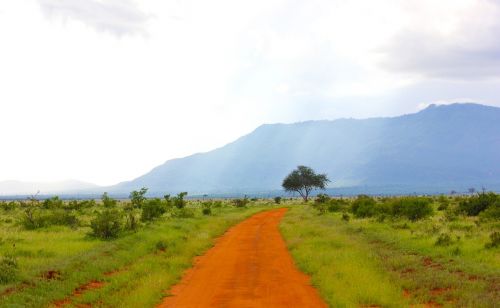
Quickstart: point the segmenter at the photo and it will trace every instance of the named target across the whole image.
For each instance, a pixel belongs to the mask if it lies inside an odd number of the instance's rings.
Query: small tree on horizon
[[[307,203],[310,192],[315,189],[325,189],[328,182],[330,182],[326,174],[316,174],[312,168],[305,166],[299,166],[294,170],[288,175],[287,175],[283,181],[282,186],[287,192],[298,192],[305,202]]]

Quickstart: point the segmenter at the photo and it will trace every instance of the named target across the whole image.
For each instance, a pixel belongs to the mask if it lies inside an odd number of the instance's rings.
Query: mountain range
[[[146,187],[152,195],[188,191],[190,195],[213,194],[250,194],[271,192],[280,193],[282,179],[299,164],[309,166],[321,173],[326,173],[331,180],[330,187],[338,192],[355,193],[407,193],[411,192],[430,193],[440,193],[472,187],[500,191],[500,108],[470,103],[432,106],[417,113],[394,117],[362,119],[345,119],[303,122],[290,124],[265,124],[233,142],[214,150],[168,161],[136,179],[105,188],[74,181],[49,185],[34,183],[0,182],[0,195],[30,193],[40,190],[44,193],[59,193],[98,194],[106,191],[118,196],[127,196],[130,191]]]
[[[0,181],[0,196],[13,196],[17,195],[24,196],[34,195],[38,193],[45,194],[74,194],[80,192],[98,191],[102,188],[100,186],[89,183],[76,180],[69,180],[53,182],[27,182],[8,180],[10,181]]]
[[[380,187],[386,190],[414,191],[460,189],[468,187],[500,189],[500,108],[469,103],[437,106],[433,105],[417,113],[387,118],[355,119],[341,119],[329,121],[311,121],[289,124],[268,124],[260,126],[251,133],[227,145],[209,152],[196,154],[183,158],[170,160],[132,181],[124,182],[108,189],[113,192],[122,194],[141,187],[148,187],[151,192],[172,192],[187,191],[194,194],[211,193],[262,192],[280,189],[283,178],[298,165],[308,165],[318,172],[326,173],[332,181],[331,186],[339,188],[351,187],[366,188]]]

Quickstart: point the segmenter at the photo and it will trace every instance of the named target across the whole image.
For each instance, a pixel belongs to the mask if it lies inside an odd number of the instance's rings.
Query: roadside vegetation
[[[305,199],[275,197],[271,199],[243,198],[223,200],[189,200],[185,192],[161,198],[146,198],[147,188],[131,192],[128,200],[117,200],[105,194],[98,200],[63,200],[57,197],[41,200],[34,196],[26,200],[0,202],[0,307],[83,306],[87,305],[109,307],[153,307],[160,302],[172,285],[178,282],[184,270],[191,266],[195,256],[203,254],[229,227],[260,211],[278,207],[290,208],[281,224],[281,230],[297,266],[311,277],[313,283],[330,307],[401,307],[419,305],[423,307],[494,307],[500,300],[500,195],[484,192],[458,196],[422,196],[374,197],[365,195],[349,198],[335,198],[321,193],[305,203]]]
[[[500,198],[498,194],[482,192],[473,195],[424,197],[413,196],[397,197],[374,197],[363,195],[353,198],[331,198],[326,195],[318,195],[313,203],[291,206],[282,223],[281,229],[290,250],[299,267],[312,277],[312,282],[332,307],[397,307],[419,305],[430,307],[495,307],[500,301]]]
[[[172,197],[167,195],[162,198],[146,198],[147,189],[131,192],[129,200],[116,200],[105,194],[98,200],[62,200],[58,197],[42,200],[32,197],[24,201],[10,201],[0,202],[0,307],[35,307],[52,306],[56,307],[85,305],[123,307],[152,307],[159,303],[167,290],[181,277],[183,271],[191,266],[195,256],[201,254],[213,244],[214,239],[226,231],[229,227],[259,211],[271,208],[275,201],[252,201],[246,198],[242,207],[229,200],[187,200],[184,192]]]

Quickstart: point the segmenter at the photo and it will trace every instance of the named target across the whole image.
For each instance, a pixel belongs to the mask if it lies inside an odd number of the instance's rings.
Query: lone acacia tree
[[[294,170],[288,175],[287,175],[283,181],[282,186],[286,191],[291,192],[298,192],[304,200],[307,203],[310,192],[315,189],[325,189],[327,183],[330,182],[326,174],[316,174],[312,168],[305,166],[299,166]]]

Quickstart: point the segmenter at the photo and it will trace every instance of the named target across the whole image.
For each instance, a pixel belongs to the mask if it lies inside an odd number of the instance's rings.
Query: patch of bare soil
[[[186,272],[181,282],[170,290],[171,296],[166,298],[158,307],[251,307],[255,308],[264,307],[327,307],[317,292],[310,284],[310,278],[295,267],[292,258],[278,229],[278,225],[287,209],[279,209],[259,213],[232,228],[217,241],[216,245],[205,254],[197,259],[193,268]]]

